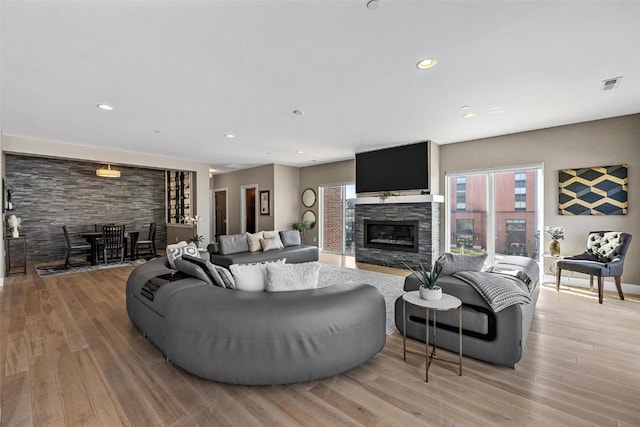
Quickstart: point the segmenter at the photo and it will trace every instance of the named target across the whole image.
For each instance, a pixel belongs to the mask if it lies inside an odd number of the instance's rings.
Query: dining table
[[[81,233],[81,237],[89,243],[91,247],[90,254],[88,255],[88,259],[92,265],[96,265],[98,257],[98,241],[104,234],[100,231],[96,231],[94,232],[87,232]],[[129,258],[133,261],[136,257],[135,247],[140,233],[139,231],[125,231],[124,237],[125,239],[124,249],[125,253],[125,258]]]

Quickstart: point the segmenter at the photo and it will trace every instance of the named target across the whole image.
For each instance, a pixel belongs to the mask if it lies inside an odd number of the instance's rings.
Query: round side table
[[[437,338],[436,313],[440,311],[459,310],[459,377],[462,373],[462,304],[461,300],[454,296],[444,293],[442,294],[442,298],[438,300],[425,300],[419,297],[419,291],[411,291],[403,294],[403,358],[406,362],[406,304],[408,303],[412,305],[425,308],[426,321],[425,330],[426,328],[425,355],[425,381],[428,382],[429,369],[432,359],[436,356]],[[429,311],[433,311],[434,342],[431,354],[429,354]]]

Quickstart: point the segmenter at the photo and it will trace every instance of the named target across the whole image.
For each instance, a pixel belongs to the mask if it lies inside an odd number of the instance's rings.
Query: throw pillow
[[[251,233],[246,232],[246,237],[248,244],[249,250],[250,252],[254,252],[258,251],[262,249],[260,242],[260,241],[263,237],[262,231],[253,234]]]
[[[213,286],[214,284],[209,275],[204,272],[201,267],[182,258],[177,258],[175,261],[175,265],[177,270],[190,276],[203,281],[208,284]]]
[[[449,253],[445,253],[440,256],[436,262],[442,265],[442,275],[450,275],[460,271],[470,271],[477,272],[481,271],[487,257],[487,254],[476,256]]]
[[[278,235],[275,236],[277,237],[260,239],[260,244],[262,248],[263,251],[265,251],[281,249],[284,247]]]
[[[275,230],[271,230],[273,231],[262,231],[264,240],[265,239],[270,239],[275,237],[279,237],[279,232]]]
[[[227,255],[244,252],[248,252],[249,248],[246,236],[243,234],[237,234],[235,235],[225,235],[219,236],[220,253],[223,255]]]
[[[182,260],[190,262],[200,267],[213,283],[214,284],[220,287],[225,288],[225,283],[223,279],[222,279],[212,263],[209,260],[201,258],[188,255],[183,255]]]
[[[224,287],[230,289],[236,289],[236,286],[235,281],[231,272],[227,269],[221,266],[215,265],[214,266],[214,267],[221,278],[224,284]]]
[[[236,285],[235,289],[247,291],[265,291],[267,280],[266,266],[273,263],[284,264],[285,259],[281,259],[274,262],[254,264],[231,264],[230,269]]]
[[[267,280],[266,291],[270,292],[291,291],[313,289],[317,288],[320,269],[321,265],[317,262],[306,262],[308,263],[288,264],[281,264],[283,265],[271,264],[266,266],[267,272]]]
[[[287,230],[280,232],[281,241],[285,247],[294,246],[301,246],[301,236],[299,230]]]
[[[197,246],[193,243],[188,244],[184,241],[172,245],[168,245],[166,249],[167,258],[169,263],[172,268],[176,269],[175,262],[176,259],[181,258],[185,254],[193,256],[199,256],[198,250]]]

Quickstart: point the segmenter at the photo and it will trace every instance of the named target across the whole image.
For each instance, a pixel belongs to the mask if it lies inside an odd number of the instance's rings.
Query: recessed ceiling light
[[[379,1],[377,0],[369,0],[366,5],[367,9],[372,10],[374,10],[378,8],[379,6]]]
[[[304,154],[304,151],[303,150],[299,150],[298,152],[297,150],[297,154],[301,154],[299,155]]]
[[[421,70],[425,70],[431,68],[437,64],[437,60],[434,58],[425,58],[417,63],[417,68]]]
[[[113,111],[114,109],[113,107],[107,104],[99,103],[101,104],[97,104],[97,107],[100,109],[107,111]]]
[[[467,113],[463,115],[463,118],[468,119],[474,118],[478,115],[475,113]]]
[[[464,105],[466,106],[462,106],[460,107],[461,109],[462,110],[467,110],[471,107]]]
[[[159,130],[154,130],[154,133],[158,134],[161,133]]]
[[[233,134],[225,134],[225,137],[230,139],[235,138],[235,135]]]
[[[293,109],[293,114],[296,115],[302,115],[305,113],[301,110],[296,110],[298,109],[294,110]]]

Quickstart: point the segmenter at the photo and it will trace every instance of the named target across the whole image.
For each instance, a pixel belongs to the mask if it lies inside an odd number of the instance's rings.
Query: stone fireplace
[[[362,198],[356,199],[355,218],[356,262],[400,268],[405,268],[404,263],[412,265],[416,264],[420,261],[427,265],[431,265],[433,258],[438,256],[440,243],[439,238],[439,228],[440,206],[444,198],[440,196],[423,195],[425,196],[398,196],[382,204],[377,197]]]

